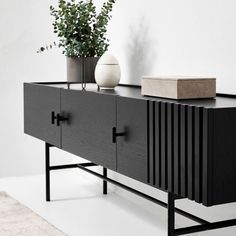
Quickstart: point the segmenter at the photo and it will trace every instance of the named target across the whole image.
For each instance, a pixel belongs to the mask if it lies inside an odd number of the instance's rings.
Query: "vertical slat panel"
[[[151,180],[150,173],[151,175],[150,170],[150,147],[149,149],[150,145],[150,101],[145,101],[148,103],[146,104],[147,110],[146,108],[147,116],[147,130],[146,128],[147,132],[147,183],[149,183],[149,185]]]
[[[165,103],[161,103],[161,185],[163,190],[166,190],[167,188],[167,147],[166,149],[167,145],[167,104]]]
[[[202,198],[202,193],[201,195],[202,188],[201,190],[202,184],[202,141],[202,108],[196,107],[195,110],[195,140],[194,144],[195,144],[194,152],[194,156],[195,162],[194,160],[195,166],[194,164],[195,172],[195,179],[194,177],[195,183],[195,201],[200,202],[201,202]]]
[[[174,171],[173,164],[173,104],[169,103],[168,102],[167,109],[167,145],[168,169],[168,191],[173,192],[173,175]]]
[[[153,145],[152,150],[152,159],[153,161],[152,160],[153,167],[152,165],[153,177],[153,185],[156,185],[156,155],[155,157],[156,153],[156,144],[155,146],[156,140],[156,109],[155,102],[152,102],[152,118],[151,116],[152,122],[151,120],[152,126],[152,134],[153,142],[152,140]]]
[[[187,106],[182,105],[180,111],[180,135],[181,133],[180,142],[180,155],[181,169],[180,173],[181,179],[181,195],[182,197],[186,197],[187,185],[187,177],[186,173],[187,167],[187,163],[186,150],[187,146],[186,127],[186,113],[187,115],[186,108]]]
[[[160,188],[161,186],[161,144],[160,146],[161,140],[161,103],[159,102],[155,102],[155,185]]]
[[[178,104],[174,104],[174,193],[178,195],[180,194],[180,172],[179,174],[180,166],[180,156],[179,154],[180,150],[179,145],[180,141],[180,137],[179,114],[179,106]]]
[[[209,139],[210,123],[213,123],[213,120],[211,120],[210,119],[211,110],[212,109],[203,109],[203,168],[203,192],[202,194],[203,204],[208,205],[209,200],[208,197],[208,191],[209,187],[208,180],[209,182],[208,175],[208,165],[209,157],[208,153],[209,147]],[[209,119],[210,121],[209,123]]]
[[[203,135],[203,121],[204,123],[203,116],[203,107],[201,107],[200,110],[200,154],[199,158],[200,156],[199,165],[199,178],[200,176],[199,181],[199,202],[202,203],[203,184],[203,140],[204,142]]]
[[[195,196],[194,198],[197,202],[199,198],[199,164],[198,166],[200,152],[199,137],[200,133],[199,128],[200,130],[199,123],[199,108],[196,107],[195,110],[195,115],[194,132],[195,135],[194,140],[194,172],[195,190]]]
[[[153,110],[153,103],[154,102],[150,101],[148,103],[148,121],[149,119],[148,125],[149,131],[148,135],[149,145],[149,168],[148,174],[149,172],[149,183],[152,185],[156,184],[154,183],[154,177],[155,179],[154,175],[155,171],[154,170],[155,164],[154,154],[154,150],[155,144],[154,146],[155,132],[153,118],[154,111]]]
[[[194,199],[194,176],[193,161],[194,155],[193,157],[194,144],[193,146],[194,140],[194,134],[193,136],[194,131],[193,127],[194,117],[194,108],[191,106],[188,107],[187,122],[187,136],[188,140],[187,142],[188,148],[187,146],[188,153],[187,151],[188,167],[188,198],[192,200]]]

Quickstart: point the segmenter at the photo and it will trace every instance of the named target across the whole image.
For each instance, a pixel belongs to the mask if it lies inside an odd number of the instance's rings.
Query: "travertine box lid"
[[[156,77],[152,76],[144,76],[141,83],[142,87],[141,91],[142,95],[161,97],[175,99],[187,99],[208,98],[212,98],[216,96],[216,78],[210,77],[183,76],[160,76]]]
[[[216,78],[212,77],[204,77],[188,76],[160,76],[156,77],[152,76],[143,76],[142,79],[146,79],[161,80],[167,80],[182,81],[191,80],[189,81],[198,80],[216,80]]]

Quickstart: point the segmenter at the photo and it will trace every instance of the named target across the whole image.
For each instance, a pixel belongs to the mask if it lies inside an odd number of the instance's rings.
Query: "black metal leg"
[[[107,181],[103,180],[103,194],[105,194],[106,196],[107,192]],[[106,177],[107,177],[107,168],[103,168],[103,176]]]
[[[50,201],[50,147],[51,145],[47,143],[45,143],[45,168],[46,172],[45,170],[46,180],[46,201]]]
[[[175,195],[172,193],[168,193],[168,236],[174,236],[175,234]]]
[[[78,168],[83,170],[103,180],[103,194],[107,194],[107,184],[108,182],[113,184],[124,189],[144,198],[153,202],[163,207],[168,208],[168,236],[172,236],[183,235],[210,230],[228,227],[236,225],[236,219],[214,222],[210,222],[193,215],[178,208],[175,208],[175,200],[180,199],[181,198],[172,193],[168,193],[168,203],[163,202],[146,194],[141,192],[121,183],[107,177],[107,169],[103,167],[103,174],[100,174],[88,169],[87,167],[95,166],[98,165],[91,162],[85,163],[64,165],[54,166],[50,166],[50,147],[54,147],[46,142],[45,146],[46,168],[46,200],[50,202],[50,170],[64,169],[69,168]],[[187,227],[175,229],[175,212],[196,222],[201,225],[198,225]]]

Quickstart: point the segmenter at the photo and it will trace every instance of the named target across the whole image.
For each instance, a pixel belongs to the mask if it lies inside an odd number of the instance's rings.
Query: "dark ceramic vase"
[[[100,57],[84,57],[86,58],[78,57],[67,57],[67,82],[72,82],[83,83],[81,82],[88,83],[95,83],[95,78],[94,73],[97,62],[99,58]],[[84,77],[84,82],[83,80]]]

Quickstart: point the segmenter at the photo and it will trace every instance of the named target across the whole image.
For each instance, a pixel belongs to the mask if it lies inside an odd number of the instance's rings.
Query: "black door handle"
[[[68,121],[70,119],[68,118],[63,116],[58,113],[57,116],[57,126],[60,126],[60,122]]]
[[[56,117],[54,110],[52,113],[51,111],[51,124],[55,124],[55,120],[57,119],[57,115]]]
[[[117,137],[121,136],[125,136],[126,133],[124,132],[117,133],[116,128],[117,127],[113,127],[112,130],[112,143],[116,143]]]
[[[61,113],[57,113],[57,115],[55,115],[55,112],[51,112],[51,124],[55,124],[56,122],[57,126],[60,126],[60,122],[68,121],[70,119],[61,115],[59,114]]]

